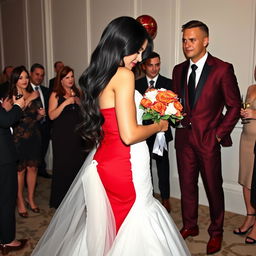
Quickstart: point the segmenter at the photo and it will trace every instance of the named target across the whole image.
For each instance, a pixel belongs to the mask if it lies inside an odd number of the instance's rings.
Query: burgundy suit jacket
[[[188,114],[186,116],[182,121],[183,126],[191,127],[194,139],[198,147],[205,151],[210,151],[218,144],[216,136],[221,137],[221,146],[231,146],[232,143],[230,135],[240,116],[241,101],[239,89],[232,65],[208,54],[208,57],[206,61],[196,88],[194,104],[191,110],[188,103],[188,97],[187,74],[189,66],[189,60],[175,66],[173,72],[173,86],[174,90],[179,96],[183,98],[184,112]],[[182,147],[183,144],[187,142],[188,129],[176,129],[175,143],[175,147]],[[222,114],[222,113],[225,106],[227,111]]]

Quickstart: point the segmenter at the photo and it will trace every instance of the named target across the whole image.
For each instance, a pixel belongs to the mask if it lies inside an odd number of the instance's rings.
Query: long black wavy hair
[[[147,47],[143,53],[142,58],[146,59],[148,55],[152,50],[153,46],[152,40],[143,26],[133,18],[124,16],[115,19],[106,27],[96,48],[92,54],[89,67],[84,71],[79,80],[80,87],[84,90],[85,99],[82,102],[82,109],[83,121],[79,127],[83,138],[86,143],[86,150],[90,151],[91,149],[99,144],[103,137],[103,133],[101,127],[104,122],[104,119],[100,111],[98,97],[115,74],[119,66],[124,66],[123,58],[139,51],[146,39],[148,42]]]
[[[15,97],[18,93],[17,87],[16,85],[22,72],[24,71],[27,75],[28,79],[29,78],[29,74],[28,71],[25,66],[19,66],[14,68],[11,74],[10,81],[9,98],[12,98],[15,94]],[[28,86],[26,87],[26,91],[30,93],[34,90],[33,89],[30,83],[30,81],[28,81]]]

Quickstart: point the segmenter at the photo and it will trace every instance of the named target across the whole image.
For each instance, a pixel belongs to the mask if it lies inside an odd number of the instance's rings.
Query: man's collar
[[[30,83],[33,88],[33,89],[37,86],[41,87],[39,86],[41,85],[36,85],[31,82]]]
[[[204,56],[196,62],[197,63],[192,62],[191,58],[189,62],[190,63],[189,67],[190,67],[194,64],[196,64],[196,66],[201,67],[203,67],[206,61],[208,56],[208,52],[206,52]]]
[[[146,75],[147,82],[149,83],[149,81],[153,80],[155,83],[156,85],[156,82],[159,76],[159,74],[153,78],[150,78]]]

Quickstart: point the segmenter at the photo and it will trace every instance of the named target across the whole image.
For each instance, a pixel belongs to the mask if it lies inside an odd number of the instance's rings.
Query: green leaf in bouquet
[[[181,120],[185,118],[182,116],[178,116],[180,117],[176,117],[176,119]]]
[[[161,119],[166,120],[168,120],[170,117],[170,115],[165,115],[161,117]]]
[[[176,123],[176,119],[171,116],[170,119],[170,120],[174,125]]]
[[[149,120],[153,119],[153,118],[152,114],[151,114],[147,112],[145,112],[142,117],[143,120]]]
[[[159,123],[160,121],[160,119],[156,118],[151,120],[155,121],[153,122],[155,123]]]

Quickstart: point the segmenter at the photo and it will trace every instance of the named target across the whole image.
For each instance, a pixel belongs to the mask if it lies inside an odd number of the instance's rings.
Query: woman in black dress
[[[25,205],[35,213],[39,213],[40,211],[34,200],[35,187],[37,176],[37,167],[40,162],[41,148],[41,138],[38,123],[45,115],[45,110],[41,108],[41,104],[38,91],[33,91],[33,90],[29,82],[29,76],[28,72],[24,66],[19,66],[14,69],[11,76],[11,80],[10,97],[22,95],[25,101],[25,107],[22,118],[13,126],[13,133],[14,141],[18,154],[19,161],[18,164],[18,190],[17,205],[19,216],[26,218],[29,216]],[[25,176],[26,178],[28,195],[26,200],[24,200],[23,193]]]
[[[53,162],[53,172],[51,193],[50,200],[50,207],[57,208],[66,194],[75,177],[83,163],[87,155],[83,150],[83,141],[76,129],[77,125],[81,122],[80,104],[81,92],[75,85],[74,73],[73,69],[65,65],[58,73],[53,90],[49,100],[49,116],[52,121],[53,119],[52,130]]]

